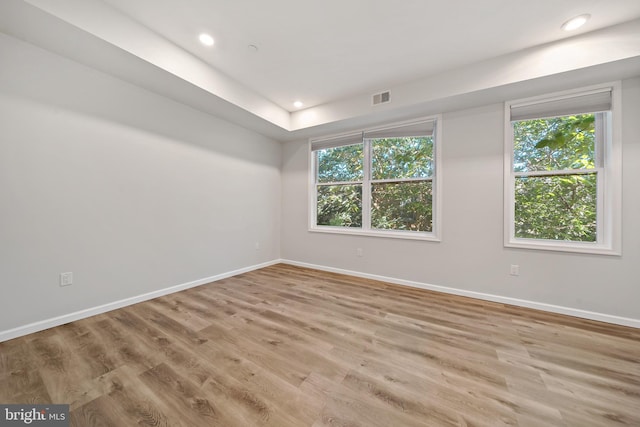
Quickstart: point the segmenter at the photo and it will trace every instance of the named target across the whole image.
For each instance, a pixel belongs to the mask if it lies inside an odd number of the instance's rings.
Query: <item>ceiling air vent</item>
[[[386,91],[381,93],[375,94],[372,97],[372,105],[377,105],[386,103],[390,102],[390,91]]]

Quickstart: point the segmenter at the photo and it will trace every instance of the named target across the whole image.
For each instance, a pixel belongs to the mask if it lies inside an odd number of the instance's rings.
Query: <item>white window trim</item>
[[[316,224],[317,204],[316,184],[315,180],[317,167],[314,153],[311,148],[313,141],[327,140],[355,134],[353,132],[316,138],[309,140],[308,187],[309,204],[308,231],[312,232],[364,236],[431,241],[440,242],[442,226],[442,205],[441,201],[442,175],[441,148],[441,132],[442,114],[400,122],[392,123],[384,126],[359,130],[358,133],[364,134],[365,132],[384,130],[426,121],[434,121],[433,139],[434,143],[434,171],[432,177],[432,228],[432,232],[421,232],[398,230],[384,230],[364,228],[364,225],[369,223],[370,209],[366,209],[364,205],[365,201],[364,192],[368,190],[363,187],[363,228],[320,226]],[[370,154],[364,149],[364,162],[370,162]],[[403,180],[390,180],[394,181],[405,181]]]
[[[504,112],[504,148],[504,247],[607,255],[621,255],[622,193],[622,150],[621,133],[622,129],[621,118],[621,83],[617,81],[588,87],[506,102]],[[603,130],[611,144],[604,144],[604,149],[597,150],[597,156],[602,156],[600,175],[597,192],[598,204],[597,242],[577,242],[519,238],[514,237],[515,199],[514,193],[516,174],[513,170],[513,129],[511,123],[511,106],[548,101],[552,99],[570,98],[589,92],[607,89],[611,89],[611,125]]]

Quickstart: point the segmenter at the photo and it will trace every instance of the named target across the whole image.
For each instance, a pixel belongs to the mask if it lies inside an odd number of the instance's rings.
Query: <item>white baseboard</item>
[[[57,326],[96,315],[127,306],[191,288],[230,277],[276,264],[280,262],[279,260],[275,260],[259,264],[228,272],[170,287],[128,298],[95,307],[82,310],[72,313],[44,320],[0,332],[0,342],[37,332]]]
[[[312,264],[290,260],[283,259],[279,262],[286,264],[359,277],[381,281],[400,285],[429,290],[450,294],[474,298],[494,302],[529,308],[581,318],[637,328],[640,328],[640,320],[601,313],[594,312],[572,308],[496,295],[453,288],[388,277],[371,274],[355,271]]]
[[[625,326],[640,328],[640,320],[543,303],[453,288],[365,273],[290,260],[282,259],[267,262],[224,273],[151,292],[68,314],[36,322],[0,332],[0,342],[37,332],[53,327],[89,317],[127,306],[223,279],[276,264],[281,263],[381,281],[406,286],[501,303],[529,308]]]

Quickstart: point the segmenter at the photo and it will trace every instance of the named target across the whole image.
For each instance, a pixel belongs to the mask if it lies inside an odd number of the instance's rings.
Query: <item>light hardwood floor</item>
[[[37,333],[0,344],[0,403],[70,403],[72,426],[384,426],[640,426],[640,330],[284,265],[277,265]]]

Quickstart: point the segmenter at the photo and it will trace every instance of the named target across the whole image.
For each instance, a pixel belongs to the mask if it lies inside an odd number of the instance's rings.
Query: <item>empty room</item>
[[[0,5],[0,426],[360,426],[364,427],[443,426],[640,426],[640,3],[636,0],[485,0],[481,1],[299,0],[1,0]]]

